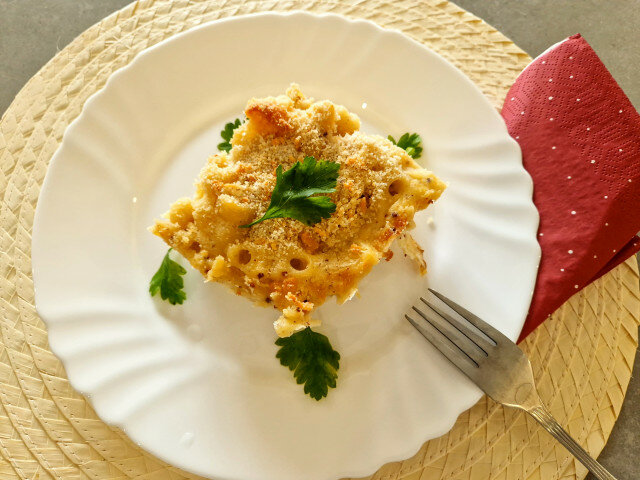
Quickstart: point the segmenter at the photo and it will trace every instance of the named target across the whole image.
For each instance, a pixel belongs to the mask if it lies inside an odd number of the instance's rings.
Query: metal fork
[[[521,409],[530,415],[573,454],[598,480],[616,480],[614,476],[584,450],[561,426],[543,405],[536,389],[530,361],[521,349],[512,341],[480,318],[438,292],[431,289],[428,290],[460,316],[448,313],[433,303],[421,297],[422,304],[412,306],[405,317],[423,336],[491,398],[501,404]]]

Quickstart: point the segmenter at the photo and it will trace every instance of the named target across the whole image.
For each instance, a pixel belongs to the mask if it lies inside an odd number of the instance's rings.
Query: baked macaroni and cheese
[[[440,196],[446,186],[434,174],[422,168],[402,149],[383,137],[361,133],[359,118],[343,107],[326,100],[314,102],[303,95],[297,85],[291,85],[286,95],[249,100],[245,112],[247,121],[234,131],[230,152],[220,152],[210,157],[196,182],[195,196],[177,200],[151,230],[182,255],[208,280],[225,283],[235,291],[261,305],[271,305],[282,313],[274,324],[278,336],[288,336],[297,331],[316,324],[311,312],[332,295],[340,302],[348,301],[356,292],[359,281],[383,258],[391,259],[390,246],[394,239],[403,236],[402,244],[425,271],[421,248],[405,233],[413,227],[414,213],[425,208]],[[292,168],[309,171],[335,165],[337,180],[326,201],[332,205],[330,214],[307,221],[291,218],[271,218],[260,221],[272,202],[277,182]],[[310,195],[310,203],[322,203],[318,195]]]

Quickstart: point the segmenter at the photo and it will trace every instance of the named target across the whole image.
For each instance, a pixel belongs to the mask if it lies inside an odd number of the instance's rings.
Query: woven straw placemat
[[[30,258],[30,236],[35,206],[49,160],[57,148],[67,125],[78,115],[86,99],[102,87],[109,76],[145,48],[209,20],[265,10],[331,12],[372,20],[383,26],[398,29],[440,53],[467,74],[499,107],[509,86],[530,59],[501,33],[454,5],[445,1],[383,0],[151,0],[134,3],[87,30],[36,74],[18,95],[0,122],[0,327],[0,479],[169,479],[196,478],[154,458],[131,442],[123,433],[100,422],[85,398],[73,390],[58,359],[49,350],[45,326],[35,313]],[[595,456],[601,451],[620,411],[634,362],[640,309],[637,269],[633,258],[573,297],[523,344],[533,364],[542,397],[555,416]],[[384,466],[373,479],[582,479],[587,472],[528,417],[514,410],[504,409],[485,398],[461,416],[449,434],[426,443],[412,459]]]

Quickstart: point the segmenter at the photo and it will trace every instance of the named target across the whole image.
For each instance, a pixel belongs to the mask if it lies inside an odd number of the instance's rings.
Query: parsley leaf
[[[396,141],[390,134],[388,138],[391,142],[406,151],[408,155],[415,159],[420,158],[423,149],[421,145],[422,140],[420,136],[416,133],[411,134],[405,133]]]
[[[232,146],[230,142],[233,136],[234,132],[243,122],[237,117],[236,120],[232,122],[227,123],[223,129],[220,134],[224,142],[218,144],[217,148],[221,151],[229,152],[231,150]]]
[[[339,368],[340,354],[334,350],[328,338],[324,335],[313,331],[308,327],[303,330],[295,333],[288,338],[280,338],[275,342],[280,348],[276,355],[282,365],[287,367],[294,372],[294,376],[298,384],[304,384],[304,392],[319,401],[328,394],[328,389],[336,387],[337,372]]]
[[[319,222],[323,218],[329,218],[337,207],[328,196],[321,196],[311,197],[315,194],[327,194],[335,191],[340,163],[322,160],[318,161],[312,156],[307,156],[302,162],[297,162],[289,169],[283,172],[282,165],[278,166],[276,173],[276,182],[268,209],[262,217],[247,225],[242,225],[241,228],[250,227],[267,219],[280,218],[293,218],[307,225],[312,225]]]
[[[170,248],[164,258],[159,268],[150,281],[149,290],[151,296],[155,296],[159,291],[162,299],[167,300],[173,305],[178,304],[182,304],[186,298],[186,292],[183,290],[184,284],[182,276],[186,274],[186,270],[179,264],[170,258],[170,253],[172,249]]]

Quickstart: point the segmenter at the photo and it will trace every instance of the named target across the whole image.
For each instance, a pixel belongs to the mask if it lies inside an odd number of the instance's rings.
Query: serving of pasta
[[[426,208],[441,195],[446,185],[432,173],[424,169],[403,149],[383,137],[361,133],[359,118],[344,107],[326,100],[314,101],[305,97],[297,85],[292,84],[285,95],[250,100],[245,108],[246,121],[233,132],[228,153],[222,151],[210,157],[196,181],[194,197],[178,199],[166,214],[151,227],[151,231],[186,258],[207,280],[225,283],[236,293],[264,306],[270,306],[282,312],[274,324],[277,335],[284,337],[317,323],[311,312],[332,295],[341,303],[353,297],[360,281],[382,259],[391,259],[391,243],[397,238],[407,254],[416,261],[422,274],[426,271],[421,249],[407,233],[413,226],[414,213]],[[323,196],[313,195],[288,217],[269,217],[277,191],[287,200],[292,197],[276,184],[294,167],[301,171],[331,165],[335,165],[334,187]],[[320,217],[305,222],[305,208],[327,207]]]

